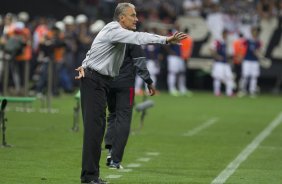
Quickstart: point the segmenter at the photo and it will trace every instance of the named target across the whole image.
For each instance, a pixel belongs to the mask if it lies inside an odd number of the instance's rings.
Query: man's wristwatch
[[[170,44],[168,42],[168,38],[166,38],[165,44]]]

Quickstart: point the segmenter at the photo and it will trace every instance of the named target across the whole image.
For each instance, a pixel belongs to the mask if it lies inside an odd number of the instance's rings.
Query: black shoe
[[[107,165],[111,168],[109,169],[124,169],[122,165],[121,166],[120,162],[114,162],[112,159],[109,165]]]
[[[94,180],[89,182],[83,182],[80,184],[109,184],[107,182],[99,178],[98,180]]]

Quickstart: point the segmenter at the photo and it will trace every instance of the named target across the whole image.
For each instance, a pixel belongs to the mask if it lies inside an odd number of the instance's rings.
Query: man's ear
[[[125,16],[121,14],[119,17],[119,20],[122,21],[123,21],[124,17]]]

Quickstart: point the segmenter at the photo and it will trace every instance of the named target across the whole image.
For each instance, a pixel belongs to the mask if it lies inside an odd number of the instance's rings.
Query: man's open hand
[[[167,37],[167,42],[172,44],[176,44],[180,42],[182,40],[188,37],[189,35],[186,34],[181,32],[177,32],[172,35],[173,36]]]

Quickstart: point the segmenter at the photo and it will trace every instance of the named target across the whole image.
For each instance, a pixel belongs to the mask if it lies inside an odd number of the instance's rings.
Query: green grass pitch
[[[155,107],[149,109],[146,117],[144,126],[141,131],[132,133],[129,139],[122,164],[127,169],[131,169],[129,173],[108,169],[105,165],[106,152],[102,151],[101,166],[101,177],[113,184],[210,184],[226,167],[230,163],[282,112],[282,100],[281,96],[262,95],[255,99],[247,97],[243,98],[214,97],[213,94],[197,92],[191,97],[172,97],[164,93],[154,97],[149,98],[155,102]],[[80,130],[76,133],[71,131],[75,101],[74,97],[65,95],[54,99],[52,103],[53,108],[59,109],[59,113],[39,113],[40,101],[34,103],[35,112],[27,113],[13,111],[15,104],[8,104],[10,110],[6,112],[7,121],[7,142],[14,146],[10,148],[0,148],[0,184],[79,184],[82,138],[82,122],[80,121]],[[258,146],[224,183],[228,184],[282,184],[282,127],[281,122]],[[135,112],[133,116],[132,128],[138,128],[140,115]],[[191,136],[183,136],[190,131],[196,130],[197,128],[202,127]],[[214,122],[208,126],[202,126],[210,121]],[[137,97],[135,102],[140,102],[141,98]]]

